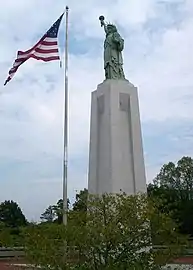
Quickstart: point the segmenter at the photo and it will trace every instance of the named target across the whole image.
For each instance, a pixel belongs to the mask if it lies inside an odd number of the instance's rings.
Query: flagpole
[[[67,212],[68,208],[67,195],[67,188],[68,168],[68,13],[69,9],[67,5],[66,8],[66,18],[65,37],[65,60],[64,75],[65,79],[64,90],[64,135],[64,148],[63,167],[63,224],[66,225],[67,225]]]

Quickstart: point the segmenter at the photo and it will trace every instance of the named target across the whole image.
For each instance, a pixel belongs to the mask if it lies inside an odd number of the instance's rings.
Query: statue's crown
[[[108,22],[107,27],[111,27],[112,28],[116,31],[117,31],[117,29],[115,25],[111,23],[109,23]]]

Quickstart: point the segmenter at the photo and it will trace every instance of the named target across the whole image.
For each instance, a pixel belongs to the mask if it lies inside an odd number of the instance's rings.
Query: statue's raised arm
[[[112,24],[106,24],[104,20],[105,20],[104,16],[100,16],[99,19],[101,23],[101,27],[105,27],[104,28],[106,34],[106,38],[104,44],[104,63],[105,75],[106,79],[125,79],[123,68],[122,49],[123,51],[124,45],[124,41],[123,39],[118,32],[116,26]]]
[[[104,27],[105,33],[107,33],[107,25],[104,20],[105,20],[105,17],[101,15],[99,18],[99,19],[101,23],[101,27]]]

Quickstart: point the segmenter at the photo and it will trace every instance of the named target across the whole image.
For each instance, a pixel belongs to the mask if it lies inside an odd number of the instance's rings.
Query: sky
[[[104,33],[100,25],[98,18],[102,13],[108,22],[114,23],[125,40],[124,59],[124,69],[127,79],[138,88],[142,129],[147,182],[152,181],[164,163],[171,161],[175,162],[183,156],[193,156],[193,150],[193,34],[193,0],[187,0],[73,0],[16,0],[1,0],[0,7],[0,110],[0,201],[12,199],[18,203],[29,221],[38,220],[42,212],[51,204],[55,204],[62,196],[63,122],[64,87],[64,77],[58,61],[47,63],[31,60],[22,65],[11,82],[5,88],[3,85],[18,50],[26,50],[33,46],[60,16],[67,3],[70,9],[69,20],[69,167],[68,190],[69,197],[73,202],[76,192],[87,186],[91,92],[104,80],[103,59],[103,49]],[[60,28],[59,37],[60,55],[64,55],[64,36],[65,25],[63,20]]]

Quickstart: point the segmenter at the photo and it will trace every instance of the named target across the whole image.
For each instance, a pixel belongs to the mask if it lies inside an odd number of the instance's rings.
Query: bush
[[[26,251],[29,260],[36,265],[40,265],[47,269],[51,267],[54,269],[83,269],[91,270],[138,269],[136,270],[157,269],[169,262],[171,258],[178,256],[181,251],[181,245],[185,243],[185,239],[178,234],[177,226],[170,218],[164,214],[159,212],[156,204],[148,200],[145,195],[129,196],[123,194],[119,195],[104,195],[100,197],[94,196],[88,198],[87,215],[83,212],[70,211],[68,215],[69,222],[67,226],[52,224],[33,226],[25,231]],[[155,243],[166,247],[163,249],[155,249],[151,246]]]

